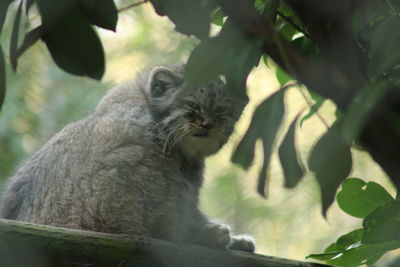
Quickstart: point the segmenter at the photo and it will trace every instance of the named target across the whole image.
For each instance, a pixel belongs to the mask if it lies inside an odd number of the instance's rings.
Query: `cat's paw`
[[[241,235],[239,236],[235,236],[231,237],[231,240],[229,244],[228,245],[228,249],[245,251],[250,252],[254,252],[255,250],[255,243],[254,239],[249,236]]]
[[[208,223],[197,233],[197,243],[211,247],[225,249],[223,248],[227,248],[228,244],[231,242],[230,231],[229,227],[220,224]]]

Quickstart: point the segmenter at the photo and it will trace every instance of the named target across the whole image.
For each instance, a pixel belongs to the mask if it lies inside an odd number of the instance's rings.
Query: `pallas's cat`
[[[199,244],[219,248],[227,248],[254,251],[254,244],[250,237],[230,235],[227,227],[210,221],[198,208],[199,191],[203,181],[204,158],[218,151],[226,142],[243,107],[240,101],[232,97],[222,81],[215,81],[193,88],[188,87],[183,79],[183,65],[157,67],[141,74],[134,80],[113,88],[101,101],[94,112],[83,120],[70,124],[53,137],[25,163],[9,181],[3,194],[0,206],[0,217],[41,224],[102,232],[144,235],[176,242]]]

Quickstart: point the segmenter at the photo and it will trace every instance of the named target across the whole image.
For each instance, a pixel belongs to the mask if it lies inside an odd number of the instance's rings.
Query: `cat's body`
[[[227,227],[212,223],[198,210],[198,197],[203,178],[204,157],[215,152],[226,142],[240,111],[233,111],[235,99],[226,97],[223,82],[214,82],[203,88],[187,89],[182,79],[182,66],[157,67],[132,81],[112,89],[102,100],[93,114],[82,120],[69,125],[56,135],[28,160],[10,180],[0,204],[0,217],[42,224],[103,232],[145,235],[177,242],[195,243],[217,247],[228,247],[252,251],[255,245],[247,237],[230,238]]]

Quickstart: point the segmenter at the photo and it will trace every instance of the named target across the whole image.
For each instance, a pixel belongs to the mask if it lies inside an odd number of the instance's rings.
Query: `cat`
[[[226,142],[244,106],[241,101],[230,95],[224,82],[217,80],[198,87],[188,87],[183,78],[184,65],[159,66],[141,74],[135,79],[111,89],[102,99],[92,114],[80,121],[68,125],[52,138],[25,163],[8,182],[0,204],[0,217],[39,224],[110,233],[141,235],[182,243],[191,243],[212,247],[254,251],[255,247],[253,239],[247,236],[235,236],[230,234],[229,227],[211,221],[198,209],[199,193],[203,180],[204,157],[217,152]]]

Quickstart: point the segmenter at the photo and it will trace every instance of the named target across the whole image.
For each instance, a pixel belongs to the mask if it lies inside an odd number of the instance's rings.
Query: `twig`
[[[307,37],[310,39],[311,39],[311,37],[306,31],[296,24],[288,17],[278,10],[277,9],[277,14],[285,20],[293,27],[302,33]]]
[[[315,114],[324,125],[327,129],[329,129],[329,125],[321,115],[318,110],[315,113]],[[301,94],[304,99],[309,106],[311,108],[313,104],[308,98],[300,87],[298,87]]]
[[[104,17],[118,13],[123,12],[130,9],[131,8],[138,6],[147,2],[149,2],[149,0],[143,0],[138,2],[137,2],[121,8],[116,10],[116,11],[107,12],[102,14],[97,15],[97,17],[101,18]]]
[[[291,87],[300,86],[301,84],[299,82],[295,81],[294,83],[290,83],[285,85],[281,87],[281,90],[285,90],[291,88]]]
[[[145,3],[149,1],[150,0],[143,0],[141,1],[140,1],[136,3],[134,3],[130,5],[123,7],[117,10],[118,12],[119,13],[125,11],[129,9],[140,5]]]

